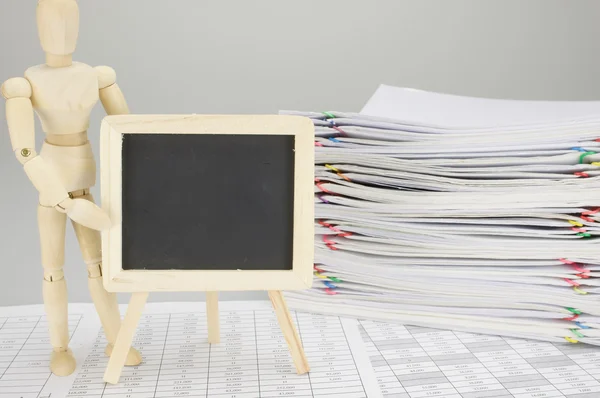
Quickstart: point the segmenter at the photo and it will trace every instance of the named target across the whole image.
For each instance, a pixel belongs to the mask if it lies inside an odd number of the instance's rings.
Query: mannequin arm
[[[32,91],[30,83],[25,78],[14,78],[6,81],[1,88],[2,95],[6,98],[6,116],[13,152],[24,168],[26,174],[42,198],[44,206],[53,207],[69,216],[73,220],[87,227],[100,230],[110,226],[110,220],[105,213],[91,202],[81,199],[71,199],[55,170],[35,150],[35,139],[34,114],[31,99]]]
[[[107,66],[99,66],[95,68],[98,75],[99,90],[100,99],[105,110],[108,115],[115,115],[130,114],[129,109],[123,94],[116,82],[116,74],[114,70]]]

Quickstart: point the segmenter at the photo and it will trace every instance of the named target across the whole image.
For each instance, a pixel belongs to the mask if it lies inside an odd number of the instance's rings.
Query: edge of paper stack
[[[285,293],[290,308],[428,327],[569,343],[600,344],[600,102],[564,103],[475,99],[385,87],[386,95],[374,96],[370,103],[379,101],[395,111],[367,105],[372,115],[340,112],[280,112],[310,117],[315,124],[315,251],[314,284],[311,290]]]

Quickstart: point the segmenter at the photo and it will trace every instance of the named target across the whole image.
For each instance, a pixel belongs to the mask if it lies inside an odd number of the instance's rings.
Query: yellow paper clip
[[[572,338],[568,336],[564,336],[565,340],[569,342],[574,344],[579,343],[579,341]]]
[[[328,164],[325,164],[325,167],[331,170],[336,173],[336,174],[342,178],[347,181],[351,181],[348,177],[343,174],[335,167]]]
[[[587,292],[586,292],[580,289],[576,286],[574,286],[573,289],[576,293],[583,295],[587,295],[589,293]]]
[[[590,164],[594,166],[600,166],[600,162],[591,162]]]
[[[568,220],[569,223],[575,226],[579,227],[583,227],[584,225],[581,223],[574,220]]]
[[[327,279],[327,277],[326,276],[316,272],[313,274],[319,278],[323,279]]]

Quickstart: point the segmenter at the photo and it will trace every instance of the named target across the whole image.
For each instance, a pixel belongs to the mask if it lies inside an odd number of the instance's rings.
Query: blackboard
[[[122,270],[291,270],[293,256],[295,135],[193,134],[140,134],[122,135]]]

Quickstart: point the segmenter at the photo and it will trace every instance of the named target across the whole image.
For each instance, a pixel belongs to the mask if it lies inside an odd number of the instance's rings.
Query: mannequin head
[[[78,35],[79,27],[79,10],[76,0],[39,0],[37,8],[37,23],[39,36],[42,48],[51,58],[70,58],[71,54],[75,51]]]

